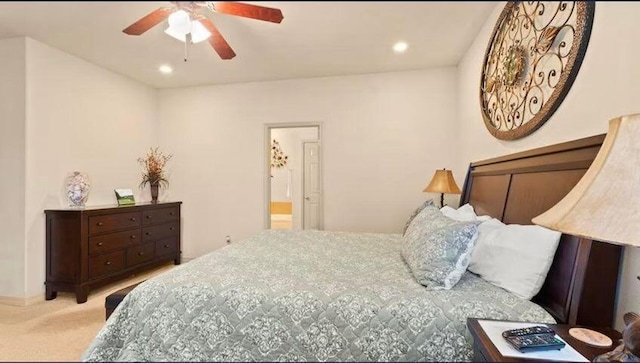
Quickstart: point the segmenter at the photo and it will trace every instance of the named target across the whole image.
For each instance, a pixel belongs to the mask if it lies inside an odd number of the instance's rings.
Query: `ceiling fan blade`
[[[277,9],[248,4],[233,2],[214,2],[214,7],[215,11],[225,14],[255,19],[276,23],[280,23],[282,21],[283,17],[281,10]]]
[[[129,26],[122,31],[129,35],[140,35],[147,31],[164,20],[173,12],[174,8],[158,8]]]
[[[230,46],[218,30],[216,26],[209,19],[205,18],[201,18],[197,20],[212,34],[208,39],[209,43],[222,59],[226,60],[234,58],[236,55]]]

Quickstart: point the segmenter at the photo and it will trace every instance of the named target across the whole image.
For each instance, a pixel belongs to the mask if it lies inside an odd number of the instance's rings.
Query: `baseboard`
[[[35,304],[40,302],[45,301],[45,295],[44,291],[41,293],[33,296],[27,297],[12,297],[0,296],[0,305],[17,306],[27,306]],[[181,263],[186,263],[194,259],[194,258],[181,257]],[[147,271],[136,274],[131,276],[142,275]]]
[[[44,291],[43,293],[29,297],[10,297],[0,296],[0,305],[19,306],[27,306],[32,305],[45,300],[44,297]]]

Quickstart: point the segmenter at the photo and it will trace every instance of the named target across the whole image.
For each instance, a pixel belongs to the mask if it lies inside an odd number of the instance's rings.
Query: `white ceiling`
[[[166,22],[137,37],[121,33],[123,29],[156,8],[169,5],[169,2],[0,2],[0,38],[28,36],[96,64],[149,85],[161,88],[239,82],[381,72],[456,65],[496,4],[492,2],[246,2],[281,9],[284,16],[282,23],[278,24],[214,13],[209,16],[237,54],[233,60],[221,60],[207,42],[190,45],[188,62],[183,62],[184,44],[164,34]],[[400,55],[394,53],[390,47],[399,39],[409,43],[409,51]],[[170,75],[159,74],[158,67],[161,63],[174,66],[174,73]]]

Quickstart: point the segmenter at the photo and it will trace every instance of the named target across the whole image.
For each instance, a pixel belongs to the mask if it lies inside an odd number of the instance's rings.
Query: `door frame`
[[[320,147],[319,157],[320,165],[319,170],[321,181],[320,179],[322,193],[320,198],[321,202],[321,224],[324,228],[324,186],[323,159],[322,134],[322,121],[316,121],[314,122],[273,123],[264,123],[263,156],[262,155],[264,172],[263,191],[264,199],[263,203],[264,209],[264,222],[263,229],[268,230],[271,226],[270,210],[271,194],[271,172],[270,168],[271,156],[271,129],[288,128],[313,127],[317,127],[318,131],[318,140]]]

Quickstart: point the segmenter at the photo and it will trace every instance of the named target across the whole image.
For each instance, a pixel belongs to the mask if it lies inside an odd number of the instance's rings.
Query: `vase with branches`
[[[157,148],[151,148],[144,158],[139,158],[138,161],[143,167],[142,180],[139,186],[142,190],[148,183],[150,186],[152,199],[152,203],[157,203],[158,199],[159,186],[167,187],[169,183],[165,175],[165,169],[166,164],[172,157],[172,155],[166,155]]]

